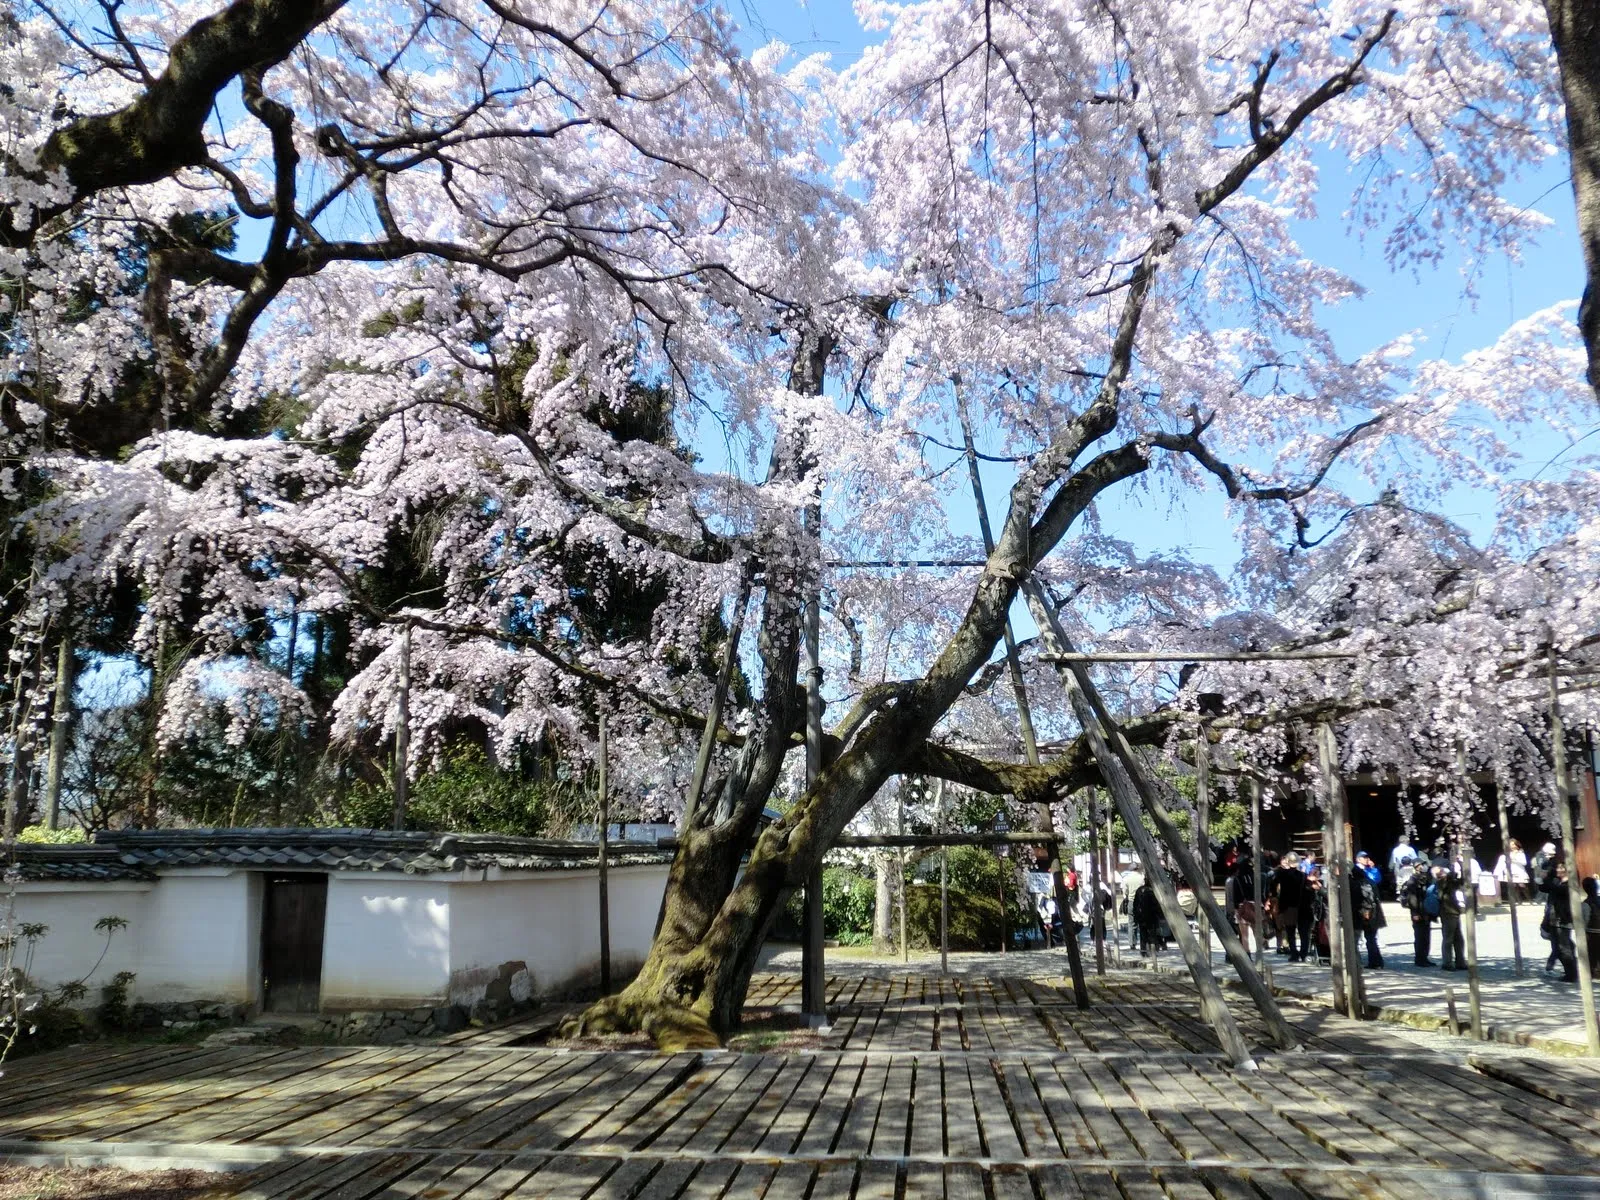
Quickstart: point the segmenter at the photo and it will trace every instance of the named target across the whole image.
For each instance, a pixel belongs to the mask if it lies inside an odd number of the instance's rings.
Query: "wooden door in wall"
[[[327,875],[296,873],[268,875],[265,881],[262,926],[263,1009],[269,1013],[317,1012],[319,1005],[327,892]]]

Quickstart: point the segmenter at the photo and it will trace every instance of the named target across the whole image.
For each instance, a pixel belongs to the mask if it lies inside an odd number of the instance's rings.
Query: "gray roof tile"
[[[597,851],[595,844],[486,834],[446,834],[368,830],[281,828],[269,829],[122,830],[98,832],[89,846],[27,846],[18,848],[24,878],[153,879],[155,871],[208,866],[286,867],[352,871],[399,871],[426,874],[497,867],[509,870],[568,870],[594,867]],[[613,845],[609,860],[616,866],[667,862],[672,853],[647,846]]]

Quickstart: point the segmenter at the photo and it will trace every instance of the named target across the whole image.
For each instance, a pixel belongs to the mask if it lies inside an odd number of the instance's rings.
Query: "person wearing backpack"
[[[1363,852],[1357,856],[1358,868],[1350,873],[1352,896],[1352,908],[1356,930],[1365,938],[1368,969],[1382,969],[1384,964],[1378,942],[1378,931],[1386,926],[1386,919],[1383,912],[1377,883],[1361,864],[1363,858],[1370,862],[1370,857]]]
[[[1546,895],[1546,911],[1540,932],[1551,941],[1551,957],[1559,962],[1563,970],[1564,982],[1578,983],[1576,952],[1573,939],[1573,916],[1568,888],[1568,866],[1559,858],[1552,863],[1539,888]]]
[[[1468,969],[1465,957],[1465,943],[1461,922],[1465,909],[1461,877],[1450,867],[1437,865],[1432,868],[1432,881],[1424,893],[1424,910],[1429,912],[1430,906],[1440,922],[1442,971],[1463,971]]]
[[[1412,874],[1400,886],[1400,901],[1410,915],[1413,928],[1414,944],[1414,961],[1416,966],[1432,966],[1432,960],[1428,957],[1433,916],[1427,913],[1425,907],[1425,894],[1432,880],[1426,862],[1418,860],[1412,864]]]

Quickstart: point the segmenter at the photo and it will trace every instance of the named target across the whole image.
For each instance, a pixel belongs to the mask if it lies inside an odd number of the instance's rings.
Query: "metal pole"
[[[394,759],[394,802],[392,826],[395,831],[404,830],[409,784],[409,709],[411,624],[409,620],[402,625],[399,657],[397,687],[398,691]]]
[[[1098,808],[1096,788],[1091,785],[1088,790],[1088,827],[1090,842],[1090,869],[1091,903],[1089,907],[1091,931],[1095,949],[1096,974],[1103,977],[1105,973],[1105,930],[1104,909],[1102,903],[1102,866],[1100,858],[1100,841],[1098,831]]]
[[[59,645],[45,791],[45,825],[52,830],[59,828],[60,813],[59,808],[60,790],[71,720],[75,662],[71,639],[63,637]]]
[[[802,1005],[804,1014],[811,1025],[818,1027],[827,1025],[822,896],[822,866],[820,858],[805,883],[804,932],[802,959]],[[822,740],[822,714],[820,648],[820,600],[814,593],[806,602],[804,617],[804,638],[806,717],[805,758],[807,789],[813,787],[821,772]]]
[[[1568,890],[1582,1010],[1588,1055],[1600,1058],[1600,1026],[1597,1026],[1592,974],[1585,944],[1578,941],[1578,932],[1583,929],[1582,906],[1584,898],[1577,866],[1574,816],[1575,798],[1571,789],[1564,743],[1564,725],[1559,705],[1555,648],[1553,638],[1548,650],[1550,716],[1557,796],[1564,855],[1568,870]]]
[[[602,995],[608,995],[611,990],[611,964],[608,885],[609,794],[608,783],[608,745],[606,716],[602,711],[598,721],[598,770],[599,816],[598,865],[600,972]]]
[[[1517,908],[1516,887],[1512,866],[1508,817],[1503,790],[1496,774],[1494,785],[1496,790],[1497,810],[1502,848],[1507,864],[1507,877],[1508,899],[1514,956],[1515,975],[1520,979],[1525,974],[1521,947]],[[1531,869],[1528,876],[1531,882]]]
[[[939,934],[941,965],[941,974],[948,975],[948,927],[949,905],[947,864],[948,860],[948,846],[941,849],[940,864],[940,909]],[[942,835],[946,830],[945,782],[942,778],[935,781],[939,827]]]

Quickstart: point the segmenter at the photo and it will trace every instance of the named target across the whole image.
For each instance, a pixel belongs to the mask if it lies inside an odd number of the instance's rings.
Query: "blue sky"
[[[1475,299],[1468,298],[1463,258],[1455,253],[1418,272],[1390,270],[1377,244],[1363,245],[1350,234],[1339,214],[1340,168],[1334,161],[1322,165],[1330,197],[1323,216],[1297,224],[1296,233],[1310,256],[1339,268],[1365,287],[1367,296],[1326,313],[1326,323],[1341,351],[1352,358],[1406,333],[1415,333],[1422,356],[1457,358],[1464,352],[1491,344],[1511,323],[1582,292],[1583,274],[1565,159],[1508,186],[1507,195],[1550,218],[1551,223],[1518,264],[1499,258],[1471,278]],[[1227,570],[1239,557],[1219,488],[1181,496],[1125,488],[1100,507],[1109,532],[1128,538],[1147,551],[1182,548],[1199,561]],[[853,63],[873,37],[860,29],[849,0],[732,0],[733,9],[755,42],[778,37],[802,54],[826,51],[837,69]],[[1447,498],[1444,515],[1463,523],[1479,541],[1488,535],[1495,517],[1487,495],[1460,488]],[[1575,453],[1565,440],[1539,433],[1521,441],[1530,471],[1557,471]],[[985,473],[993,507],[1009,484],[1005,469],[989,466]]]

